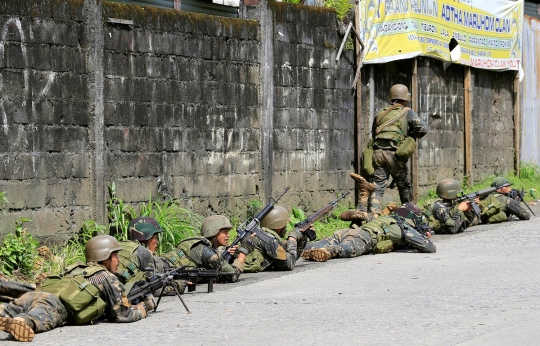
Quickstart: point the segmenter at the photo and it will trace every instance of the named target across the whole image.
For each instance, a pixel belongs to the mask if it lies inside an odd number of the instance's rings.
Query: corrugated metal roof
[[[207,14],[219,16],[238,18],[238,7],[226,6],[212,3],[212,0],[181,0],[181,5],[180,9],[183,11],[187,11]],[[153,6],[163,8],[174,9],[174,0],[108,0],[114,2],[118,2],[146,6]]]

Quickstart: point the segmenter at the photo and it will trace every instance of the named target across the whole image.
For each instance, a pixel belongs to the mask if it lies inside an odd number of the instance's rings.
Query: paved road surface
[[[278,272],[243,275],[239,283],[216,285],[214,294],[206,294],[202,285],[196,292],[183,295],[193,314],[188,315],[176,297],[165,297],[158,311],[145,320],[130,324],[101,323],[82,327],[68,326],[35,336],[34,345],[123,345],[275,345],[540,345],[540,216],[526,222],[515,221],[497,225],[474,227],[459,235],[439,235],[434,237],[437,248],[437,254],[401,252],[316,263],[300,261],[293,272]],[[0,331],[0,344],[8,346],[16,343],[6,334]],[[534,206],[535,214],[540,215],[540,206]]]

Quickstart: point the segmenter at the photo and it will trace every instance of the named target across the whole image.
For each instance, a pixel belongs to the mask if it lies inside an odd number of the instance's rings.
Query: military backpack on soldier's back
[[[89,266],[80,262],[68,267],[63,275],[50,275],[47,278],[36,291],[41,291],[53,294],[61,301],[72,316],[71,320],[78,325],[82,325],[91,322],[101,316],[104,312],[107,304],[101,299],[99,288],[88,281],[88,278],[102,271],[107,271],[103,266]]]

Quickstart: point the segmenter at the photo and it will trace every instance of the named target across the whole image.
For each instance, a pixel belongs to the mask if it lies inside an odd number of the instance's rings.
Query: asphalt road
[[[540,345],[540,216],[528,221],[516,221],[495,225],[474,227],[459,235],[436,235],[437,254],[405,252],[363,256],[351,259],[337,259],[322,263],[299,261],[294,271],[242,275],[239,283],[215,285],[215,293],[207,294],[203,285],[196,292],[182,295],[192,312],[188,315],[176,297],[164,297],[157,311],[144,320],[131,324],[99,323],[93,326],[68,326],[35,336],[33,344],[38,345],[207,345],[212,344],[233,345],[461,345]],[[0,344],[9,346],[16,343],[6,334],[0,331]],[[540,206],[534,206],[535,214],[540,215]]]

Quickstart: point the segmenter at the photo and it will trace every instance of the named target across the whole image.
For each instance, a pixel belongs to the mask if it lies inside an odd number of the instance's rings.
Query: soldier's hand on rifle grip
[[[457,209],[458,209],[464,212],[470,211],[470,210],[472,207],[469,201],[466,200],[458,204]]]
[[[236,246],[233,246],[227,249],[227,251],[230,255],[235,256],[236,256],[238,250],[239,251],[240,251],[238,245],[234,245]]]
[[[252,240],[252,239],[255,235],[254,233],[253,235],[245,237],[241,243],[241,245],[238,250],[239,252],[244,254],[247,255],[253,251],[254,250],[254,246]]]

